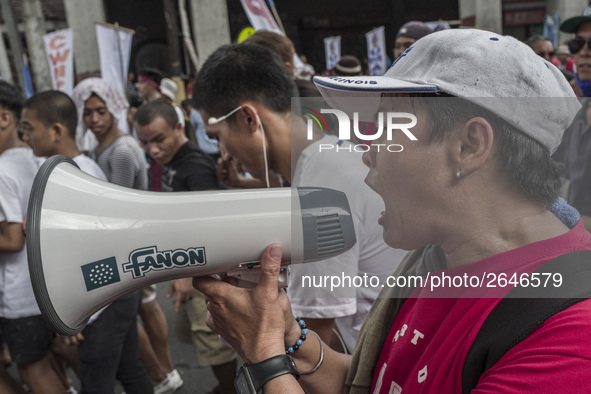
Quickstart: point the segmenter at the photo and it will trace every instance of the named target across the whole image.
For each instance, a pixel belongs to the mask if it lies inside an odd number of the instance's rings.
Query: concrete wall
[[[193,31],[193,35],[200,64],[202,64],[212,52],[220,46],[231,43],[227,6],[225,1],[215,0],[189,0],[190,15]]]
[[[459,13],[460,19],[462,19],[474,16],[476,28],[491,31],[502,35],[502,0],[459,0]]]
[[[546,10],[549,15],[554,16],[557,11],[559,12],[561,22],[573,16],[581,15],[583,11],[589,4],[589,0],[546,0]],[[572,34],[564,33],[560,32],[558,42],[562,43],[572,38],[573,36]]]
[[[96,37],[95,22],[106,22],[104,6],[102,0],[64,0],[67,22],[70,28],[73,30],[74,42],[75,69],[77,78],[84,76],[100,73],[100,61]]]
[[[22,15],[29,57],[32,78],[37,92],[52,89],[50,71],[45,50],[43,36],[46,32],[45,27],[45,21],[40,0],[22,0]]]

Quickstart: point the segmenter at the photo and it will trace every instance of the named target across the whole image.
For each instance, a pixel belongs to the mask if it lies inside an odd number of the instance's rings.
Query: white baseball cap
[[[163,78],[160,83],[160,87],[161,93],[167,97],[172,101],[174,102],[176,97],[176,93],[178,89],[178,86],[172,79],[168,78]]]
[[[350,113],[360,110],[352,107],[351,97],[364,98],[365,108],[360,111],[367,112],[369,106],[376,113],[382,93],[428,93],[441,92],[470,101],[492,112],[540,143],[552,152],[559,146],[564,131],[570,124],[580,108],[580,104],[568,82],[558,68],[537,55],[528,46],[514,38],[476,29],[453,29],[433,33],[418,40],[398,58],[384,76],[342,77],[314,77],[314,82],[329,105]]]

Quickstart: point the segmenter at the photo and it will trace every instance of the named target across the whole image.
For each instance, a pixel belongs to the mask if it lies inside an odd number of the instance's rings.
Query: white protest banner
[[[283,31],[279,27],[272,15],[264,0],[241,0],[242,5],[252,26],[256,31],[261,30],[265,30],[284,35]]]
[[[61,30],[46,34],[43,37],[51,75],[53,89],[62,91],[68,94],[72,93],[74,82],[74,68],[73,45],[73,36],[71,28]]]
[[[340,35],[335,37],[330,37],[324,38],[325,53],[326,63],[326,69],[330,70],[334,68],[338,62],[341,56],[341,39]]]
[[[276,22],[268,8],[264,0],[241,0],[242,5],[248,18],[250,23],[255,31],[264,30],[273,32],[281,35],[285,35],[283,31]],[[305,66],[298,55],[294,53],[293,60],[295,69],[301,69]]]
[[[110,81],[126,98],[126,86],[134,31],[117,25],[113,25],[102,23],[96,23],[96,31],[100,60],[101,78]],[[129,130],[126,117],[118,120],[118,124],[121,130],[128,132]]]
[[[110,82],[120,90],[123,95],[125,95],[125,85],[127,80],[131,51],[133,35],[133,30],[120,27],[117,25],[112,25],[101,23],[96,23],[96,31],[100,60],[101,77]]]
[[[385,36],[384,25],[366,33],[366,37],[368,50],[368,61],[369,71],[371,76],[380,76],[385,74],[386,70],[386,59]]]

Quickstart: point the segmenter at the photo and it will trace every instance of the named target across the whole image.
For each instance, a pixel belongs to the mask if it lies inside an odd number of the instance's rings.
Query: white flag
[[[71,29],[65,29],[46,34],[43,37],[47,56],[50,69],[53,89],[62,91],[70,96],[73,89],[74,81],[74,68],[73,45],[73,35]]]
[[[126,97],[125,86],[127,79],[131,53],[133,34],[131,30],[96,24],[96,30],[100,61],[101,77],[110,82]]]
[[[241,0],[242,5],[251,25],[255,31],[264,30],[273,32],[282,35],[284,35],[283,31],[281,30],[273,17],[264,0]],[[298,70],[302,69],[305,66],[296,52],[293,56],[294,67]]]
[[[385,36],[384,25],[366,33],[366,37],[368,50],[368,60],[369,72],[371,76],[380,76],[385,74],[387,65],[386,58]]]
[[[338,62],[341,56],[341,39],[340,35],[335,37],[330,37],[324,38],[325,51],[326,65],[326,69],[330,70],[334,68]]]
[[[265,30],[283,35],[283,33],[276,22],[271,13],[264,0],[241,0],[242,5],[252,26],[256,31]]]
[[[115,26],[96,24],[96,31],[100,60],[101,78],[109,81],[119,90],[124,97],[127,97],[126,92],[126,86],[131,53],[133,35],[133,31],[128,29],[115,28]],[[125,116],[118,120],[118,127],[125,132],[129,132],[129,129],[126,117]]]

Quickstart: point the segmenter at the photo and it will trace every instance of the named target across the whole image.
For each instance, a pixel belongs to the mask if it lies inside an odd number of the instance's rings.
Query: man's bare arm
[[[25,237],[23,231],[22,223],[15,223],[3,221],[4,222],[0,222],[0,253],[13,253],[21,251],[24,247],[25,243]]]

